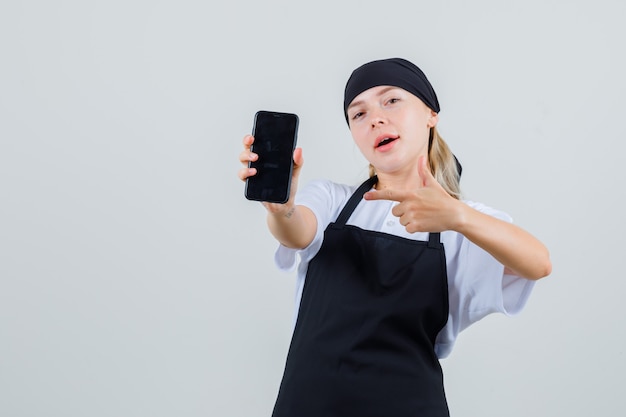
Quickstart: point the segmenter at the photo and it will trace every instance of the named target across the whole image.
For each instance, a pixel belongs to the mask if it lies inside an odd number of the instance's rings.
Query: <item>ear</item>
[[[430,115],[427,122],[427,126],[430,128],[434,127],[437,125],[438,121],[438,113],[434,112],[434,111],[429,109],[430,113]]]

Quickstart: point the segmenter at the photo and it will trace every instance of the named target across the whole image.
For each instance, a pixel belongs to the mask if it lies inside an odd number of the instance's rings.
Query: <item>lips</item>
[[[375,142],[375,148],[379,148],[380,147],[388,144],[398,139],[398,135],[390,135],[384,134],[386,135],[382,135],[378,136]]]

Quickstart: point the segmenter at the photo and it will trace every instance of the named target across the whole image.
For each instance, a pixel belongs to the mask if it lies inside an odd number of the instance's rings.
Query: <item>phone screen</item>
[[[297,140],[298,118],[296,114],[265,111],[260,111],[255,114],[253,131],[254,141],[251,150],[258,155],[257,161],[250,162],[249,166],[257,169],[257,174],[246,179],[245,195],[247,199],[261,201],[277,203],[284,203],[288,201],[293,165],[293,153]]]

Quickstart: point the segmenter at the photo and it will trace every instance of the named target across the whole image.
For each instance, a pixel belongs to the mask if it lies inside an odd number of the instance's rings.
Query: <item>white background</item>
[[[0,416],[270,416],[290,339],[294,275],[276,271],[272,258],[275,244],[266,229],[263,207],[243,198],[243,184],[236,178],[242,136],[251,130],[254,112],[260,109],[297,112],[301,118],[299,143],[304,149],[303,183],[318,177],[354,184],[366,177],[366,164],[351,139],[342,114],[343,87],[352,69],[370,60],[401,55],[419,65],[432,81],[441,102],[440,131],[464,165],[464,196],[509,212],[517,223],[539,237],[550,248],[555,271],[538,284],[524,312],[515,318],[491,316],[462,333],[453,354],[442,362],[453,417],[619,415],[625,408],[626,371],[624,293],[624,126],[626,3],[620,0],[439,1],[180,1],[136,0],[82,1],[4,0],[0,5]]]

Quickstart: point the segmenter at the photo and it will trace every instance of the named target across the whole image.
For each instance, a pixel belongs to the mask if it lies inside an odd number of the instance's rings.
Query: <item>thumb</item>
[[[293,171],[293,175],[297,175],[302,166],[304,162],[303,153],[302,148],[297,148],[294,150],[293,157],[294,164]]]
[[[296,148],[294,151],[293,155],[294,165],[298,167],[301,167],[303,164],[304,163],[303,154],[302,148]]]
[[[423,188],[429,186],[435,179],[430,169],[426,156],[420,156],[418,162],[418,173],[420,177]]]

